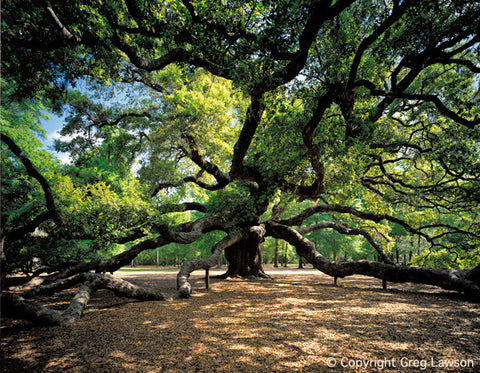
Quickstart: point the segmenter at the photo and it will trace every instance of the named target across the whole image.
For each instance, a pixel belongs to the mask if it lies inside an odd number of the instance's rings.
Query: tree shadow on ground
[[[210,290],[204,290],[203,275],[192,275],[194,290],[192,299],[169,302],[133,302],[116,297],[108,291],[102,291],[95,295],[81,320],[66,327],[30,328],[12,325],[2,331],[2,358],[8,371],[58,372],[109,372],[118,371],[151,372],[169,371],[176,372],[290,372],[294,371],[331,372],[328,362],[337,364],[336,369],[351,371],[381,371],[386,372],[443,371],[434,366],[443,360],[473,361],[474,367],[456,368],[451,371],[473,371],[480,366],[480,305],[451,298],[431,287],[406,284],[394,285],[391,290],[381,290],[381,281],[357,276],[341,280],[341,286],[333,287],[331,277],[320,274],[276,276],[275,281],[257,280],[242,280],[212,281]],[[175,284],[175,273],[168,276],[129,277],[132,282],[169,289]],[[369,369],[355,367],[358,361],[369,362]]]

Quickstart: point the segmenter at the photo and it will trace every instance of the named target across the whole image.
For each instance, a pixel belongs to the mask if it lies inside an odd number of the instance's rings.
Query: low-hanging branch
[[[154,249],[172,243],[188,244],[194,242],[200,238],[203,233],[217,229],[223,230],[224,219],[214,216],[208,216],[184,223],[172,228],[164,227],[160,235],[154,238],[144,240],[134,245],[129,249],[119,254],[108,259],[97,260],[78,264],[65,269],[60,272],[43,277],[37,277],[33,278],[28,282],[17,287],[13,287],[12,290],[16,290],[48,283],[76,275],[76,274],[93,270],[100,272],[114,272],[123,266],[127,265],[140,253],[146,250]]]
[[[266,229],[262,226],[247,229],[232,236],[226,236],[213,247],[211,256],[207,258],[194,258],[185,262],[177,276],[177,291],[171,294],[165,293],[153,288],[139,286],[108,274],[84,272],[54,283],[35,287],[27,290],[21,295],[6,292],[2,292],[1,298],[2,304],[2,316],[25,319],[41,325],[66,325],[74,322],[80,318],[93,294],[100,289],[108,289],[118,296],[131,298],[143,301],[172,300],[191,297],[192,287],[188,280],[192,272],[199,269],[208,269],[216,265],[224,249],[235,244],[247,235],[258,232],[257,234],[264,235]],[[50,295],[65,289],[72,288],[78,284],[82,284],[68,307],[62,311],[51,309],[27,299],[40,295]]]
[[[2,316],[9,316],[21,319],[29,320],[37,324],[48,325],[66,325],[74,322],[80,318],[88,303],[92,295],[99,289],[107,289],[112,291],[118,296],[127,297],[145,301],[146,300],[161,300],[178,299],[179,297],[176,293],[171,295],[163,293],[156,289],[148,288],[135,285],[131,283],[107,274],[91,273],[82,273],[64,281],[47,286],[39,287],[33,289],[22,296],[17,294],[6,292],[2,292],[1,298],[2,304]],[[57,291],[74,286],[79,283],[83,283],[67,308],[62,311],[51,309],[24,298],[42,294],[52,294]]]
[[[310,226],[297,229],[298,232],[303,235],[317,230],[330,228],[342,234],[349,235],[358,235],[363,236],[378,253],[383,262],[391,264],[395,263],[388,257],[383,248],[372,236],[368,231],[362,228],[356,228],[350,227],[346,225],[342,225],[332,222],[323,222],[316,224]]]
[[[328,260],[317,251],[314,243],[307,239],[296,230],[291,227],[271,221],[266,223],[267,235],[276,238],[282,239],[286,241],[296,248],[297,254],[304,258],[316,268],[328,275],[336,277],[345,277],[353,275],[364,275],[392,282],[408,282],[434,285],[448,290],[452,290],[463,293],[475,300],[480,299],[480,277],[479,275],[480,265],[472,270],[462,270],[431,268],[415,266],[399,265],[366,260],[353,261],[349,262],[336,262]]]

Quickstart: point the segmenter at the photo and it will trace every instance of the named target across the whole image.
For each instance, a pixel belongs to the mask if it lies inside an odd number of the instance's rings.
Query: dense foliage
[[[62,224],[48,217],[27,232],[14,232],[17,227],[30,225],[47,207],[44,192],[6,145],[2,144],[2,220],[8,269],[31,271],[34,256],[49,264],[107,258],[141,241],[203,216],[222,216],[226,223],[204,239],[185,247],[179,243],[159,248],[163,263],[178,263],[189,257],[209,255],[210,248],[226,234],[270,220],[299,228],[317,225],[305,234],[323,255],[334,260],[381,259],[375,243],[395,262],[450,268],[468,269],[480,264],[480,21],[480,3],[461,0],[213,1],[29,1],[7,0],[2,2],[3,23],[2,64],[2,131],[19,146],[51,185]],[[65,111],[67,119],[55,148],[70,155],[73,163],[63,166],[43,149],[37,139],[45,135],[37,120],[48,109]],[[274,261],[275,249],[297,262],[293,247],[269,237],[265,243],[264,261]],[[88,92],[78,92],[75,88],[80,81],[88,85]],[[142,255],[156,261],[156,249]]]

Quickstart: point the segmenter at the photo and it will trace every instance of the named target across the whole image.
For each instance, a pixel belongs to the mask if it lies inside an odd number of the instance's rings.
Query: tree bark
[[[113,272],[124,266],[130,264],[137,256],[140,252],[157,248],[173,242],[184,244],[192,243],[201,237],[204,231],[215,229],[221,227],[223,219],[213,216],[209,216],[179,225],[171,229],[167,229],[160,235],[155,238],[144,240],[134,245],[129,249],[109,259],[99,260],[79,264],[65,269],[58,273],[54,273],[45,277],[35,277],[26,283],[16,287],[12,287],[11,290],[19,290],[34,286],[37,286],[73,276],[79,273],[86,272],[93,270],[100,272]]]
[[[161,300],[176,299],[180,298],[179,294],[175,293],[171,295],[163,293],[155,289],[138,286],[107,274],[83,273],[57,283],[39,287],[27,291],[21,295],[5,292],[1,294],[2,308],[2,316],[24,319],[43,325],[66,325],[74,322],[80,318],[87,305],[90,298],[98,289],[107,289],[112,291],[118,296],[128,297],[143,300]],[[74,286],[81,282],[83,282],[74,298],[66,309],[62,311],[58,310],[54,310],[31,301],[25,298],[43,294],[51,294],[66,288]]]
[[[298,254],[303,257],[316,268],[328,275],[341,278],[353,275],[364,275],[381,279],[386,281],[399,283],[408,282],[432,285],[466,294],[470,298],[477,301],[480,299],[480,265],[471,270],[463,270],[432,268],[425,267],[401,265],[364,260],[348,262],[334,262],[329,260],[316,251],[315,245],[309,240],[304,237],[296,230],[288,226],[269,221],[266,225],[268,235],[286,240],[296,248]]]
[[[261,250],[261,244],[264,240],[265,230],[262,228],[252,229],[256,227],[252,227],[248,235],[238,242],[230,246],[225,249],[225,257],[228,263],[227,272],[224,274],[217,277],[220,278],[239,277],[258,278],[271,278],[263,271],[263,258]]]

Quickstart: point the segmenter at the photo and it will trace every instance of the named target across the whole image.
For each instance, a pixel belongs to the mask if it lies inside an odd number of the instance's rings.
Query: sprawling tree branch
[[[190,149],[190,159],[198,166],[203,170],[214,176],[217,181],[217,185],[213,186],[208,185],[199,181],[197,177],[188,177],[183,180],[186,181],[192,181],[196,183],[205,189],[211,190],[215,190],[220,189],[227,185],[231,180],[229,175],[221,171],[219,167],[211,162],[207,161],[200,153],[197,145],[193,137],[190,133],[183,132],[181,136],[187,143]]]
[[[177,188],[181,186],[183,182],[179,181],[176,182],[174,181],[171,182],[160,182],[155,185],[155,187],[151,193],[150,195],[152,199],[153,198],[163,189],[173,188]],[[188,180],[182,180],[185,182],[190,181]]]
[[[370,276],[392,282],[407,282],[429,284],[441,287],[448,290],[452,290],[464,293],[474,299],[480,299],[480,283],[475,276],[477,276],[475,270],[460,270],[431,268],[391,264],[364,260],[348,262],[336,262],[328,260],[317,251],[314,244],[303,236],[296,230],[288,226],[270,221],[266,224],[267,234],[276,238],[284,239],[296,248],[298,254],[303,257],[316,268],[325,273],[331,276],[338,277],[344,277],[357,274]]]
[[[27,170],[27,174],[36,179],[40,184],[43,190],[46,202],[48,213],[42,213],[35,218],[28,224],[22,227],[9,231],[5,232],[7,237],[14,237],[34,231],[37,226],[45,220],[52,219],[59,224],[62,224],[62,218],[60,213],[56,207],[52,191],[48,182],[39,171],[38,171],[30,160],[11,138],[4,134],[0,134],[0,140],[4,142],[12,152],[14,154],[18,157]]]
[[[304,220],[313,215],[317,213],[335,212],[342,213],[352,214],[352,215],[378,223],[383,220],[387,220],[400,225],[406,228],[411,228],[408,224],[400,219],[394,217],[387,214],[375,214],[361,211],[351,207],[337,204],[323,205],[319,205],[315,204],[293,217],[288,219],[280,220],[279,223],[289,226],[298,226],[302,224]]]
[[[460,180],[469,180],[461,175],[452,173],[444,163],[440,162],[444,170],[444,175],[441,177],[436,177],[437,180],[430,183],[416,184],[412,184],[405,181],[402,175],[388,172],[384,164],[408,161],[415,164],[415,157],[403,157],[395,159],[383,160],[380,155],[370,154],[377,162],[370,163],[361,178],[361,184],[369,188],[373,188],[373,185],[383,185],[387,186],[398,194],[407,197],[412,193],[419,197],[433,207],[437,207],[441,205],[447,209],[449,205],[455,205],[459,206],[465,202],[459,201],[455,193],[451,201],[441,194],[451,194],[455,190],[465,191],[464,187],[457,182]],[[381,172],[381,175],[369,176],[367,174],[372,167],[378,167]],[[443,200],[442,205],[439,201],[429,197],[428,192],[432,192]],[[423,171],[426,177],[431,179],[431,176]],[[415,165],[416,170],[422,170]],[[404,203],[409,203],[406,197]]]
[[[204,213],[207,211],[206,206],[200,203],[194,202],[182,202],[184,203],[172,204],[166,204],[159,207],[158,210],[160,214],[166,214],[174,212],[197,211]],[[144,227],[148,224],[143,224],[140,226],[135,227],[123,232],[115,241],[116,243],[120,244],[124,244],[144,237],[148,235],[150,230],[155,230],[156,226],[154,224],[152,228]]]
[[[421,228],[415,228],[413,227],[403,220],[387,214],[377,214],[361,211],[351,207],[335,204],[331,205],[315,205],[306,209],[299,214],[289,219],[280,220],[279,223],[289,226],[298,226],[302,224],[305,219],[317,213],[337,212],[344,214],[350,214],[357,217],[378,223],[384,220],[400,225],[409,232],[421,236],[433,245],[435,244],[433,238],[421,231]]]
[[[164,227],[160,235],[154,238],[145,240],[134,245],[129,249],[119,254],[108,259],[98,260],[80,264],[67,268],[60,272],[44,277],[37,277],[22,285],[18,288],[23,288],[32,286],[36,286],[72,276],[79,273],[94,270],[98,272],[113,272],[124,266],[129,264],[140,252],[157,248],[172,243],[188,244],[194,242],[200,238],[203,233],[216,229],[222,229],[224,223],[224,219],[214,216],[209,216],[186,223],[181,224],[173,228]]]
[[[404,15],[406,11],[414,2],[412,1],[405,1],[399,5],[398,2],[393,2],[393,8],[391,13],[369,36],[362,40],[358,48],[351,65],[349,72],[349,77],[347,85],[347,91],[352,89],[355,85],[355,81],[357,76],[358,69],[364,53],[370,45],[371,45],[390,27],[400,19]]]
[[[385,97],[378,105],[376,113],[373,114],[370,119],[375,123],[382,115],[385,110],[395,99],[400,98],[411,100],[418,100],[432,102],[440,113],[453,120],[469,128],[473,128],[480,123],[480,118],[469,120],[460,116],[448,108],[444,104],[437,95],[406,93],[406,90],[423,70],[428,66],[438,63],[447,64],[448,62],[461,64],[471,68],[471,63],[467,60],[457,60],[451,58],[480,41],[478,35],[474,37],[459,48],[446,52],[444,51],[469,36],[468,32],[464,33],[461,32],[452,36],[446,40],[436,45],[430,47],[416,54],[406,56],[402,59],[394,70],[391,75],[391,90],[387,91],[377,89],[373,83],[362,79],[350,84],[353,90],[360,86],[368,88],[373,96]],[[410,70],[408,72],[399,83],[398,78],[406,67]],[[355,78],[351,69],[351,79]]]
[[[393,264],[393,261],[388,257],[383,248],[371,235],[367,230],[360,228],[353,228],[346,225],[342,225],[332,222],[324,222],[313,225],[297,229],[298,232],[303,235],[317,230],[329,228],[333,229],[342,234],[349,235],[360,235],[364,237],[378,253],[383,262]]]
[[[317,105],[311,117],[303,129],[302,134],[303,141],[308,150],[311,164],[317,176],[316,185],[317,189],[312,193],[312,197],[319,197],[324,191],[324,178],[325,174],[324,165],[320,160],[320,156],[318,147],[315,143],[313,136],[315,128],[317,127],[325,112],[332,102],[333,100],[333,93],[330,89],[329,92],[318,99]]]
[[[247,111],[245,120],[238,139],[234,147],[234,152],[229,176],[233,178],[238,178],[244,174],[245,172],[243,165],[243,161],[263,115],[264,107],[263,94],[251,96],[251,101]]]
[[[106,120],[101,120],[93,119],[94,123],[93,125],[97,126],[97,128],[100,128],[106,126],[116,126],[122,121],[127,118],[152,118],[151,114],[147,112],[137,113],[139,112],[126,112],[119,115],[114,119],[110,121]]]
[[[353,0],[338,0],[332,5],[332,0],[321,0],[312,4],[309,12],[307,21],[299,37],[298,48],[294,55],[284,68],[276,72],[265,82],[258,86],[263,92],[267,92],[294,79],[304,67],[308,58],[308,54],[311,46],[315,40],[319,30],[325,21],[332,19],[343,11],[347,7],[355,1]]]
[[[469,120],[460,116],[451,110],[446,107],[437,95],[427,94],[411,94],[402,92],[392,91],[385,91],[374,89],[376,90],[371,90],[372,96],[383,96],[389,99],[400,98],[400,99],[415,100],[431,102],[435,105],[439,112],[452,120],[469,128],[473,128],[480,123],[480,117],[473,120]]]
[[[192,64],[193,66],[205,68],[208,71],[214,75],[228,79],[232,78],[230,70],[224,68],[203,58],[196,56],[182,47],[173,48],[160,57],[159,58],[151,59],[141,57],[135,49],[116,34],[112,39],[112,43],[120,50],[124,52],[128,57],[133,65],[148,72],[160,70],[173,63],[178,62],[184,62]]]
[[[142,70],[137,69],[127,68],[126,72],[127,76],[122,79],[122,83],[132,83],[134,82],[141,83],[159,93],[165,94],[166,90],[162,85],[156,82],[148,76],[147,77],[148,73]]]
[[[29,320],[37,324],[50,325],[66,325],[74,322],[80,318],[90,299],[93,293],[100,289],[107,289],[112,291],[118,296],[128,297],[141,300],[159,300],[178,299],[179,297],[176,293],[171,295],[161,292],[156,289],[141,287],[107,274],[81,273],[64,281],[46,286],[37,287],[29,291],[25,292],[23,296],[6,292],[2,292],[1,296],[2,306],[2,316],[9,316],[17,318]],[[28,300],[24,297],[30,297],[41,294],[52,294],[63,289],[69,288],[79,283],[83,283],[68,307],[62,311],[51,309]]]

